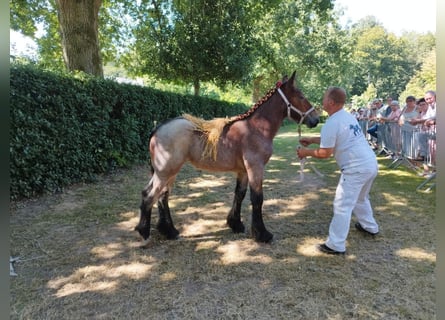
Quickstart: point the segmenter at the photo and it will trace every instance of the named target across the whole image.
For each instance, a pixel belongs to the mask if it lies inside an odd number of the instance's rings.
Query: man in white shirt
[[[330,254],[344,254],[346,250],[346,241],[349,231],[352,212],[358,220],[354,227],[362,232],[373,236],[379,233],[379,227],[373,216],[373,211],[368,197],[374,180],[378,173],[378,164],[374,153],[366,140],[357,120],[343,108],[346,98],[346,93],[344,89],[339,87],[330,87],[325,93],[323,99],[323,107],[329,116],[321,130],[320,137],[300,138],[300,144],[306,147],[311,144],[319,144],[319,148],[314,149],[301,147],[296,150],[299,158],[311,157],[322,158],[328,158],[333,154],[341,171],[340,179],[336,191],[333,207],[333,217],[330,224],[328,237],[325,243],[318,245],[318,251]]]

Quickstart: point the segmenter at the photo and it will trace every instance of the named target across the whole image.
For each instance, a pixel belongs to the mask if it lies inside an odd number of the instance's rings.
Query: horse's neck
[[[282,102],[281,97],[276,94],[261,105],[254,113],[249,119],[252,124],[261,134],[267,138],[272,139],[274,138],[282,124],[285,117],[285,113],[283,101]]]

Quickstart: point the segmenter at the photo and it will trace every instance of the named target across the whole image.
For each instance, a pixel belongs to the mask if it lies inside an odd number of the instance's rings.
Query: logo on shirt
[[[353,134],[356,136],[360,135],[362,132],[360,126],[358,124],[354,125],[351,124],[349,128],[351,130],[353,130]]]

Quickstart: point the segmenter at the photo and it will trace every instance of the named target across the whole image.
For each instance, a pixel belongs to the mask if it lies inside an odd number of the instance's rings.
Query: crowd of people
[[[420,164],[424,171],[418,175],[429,176],[435,171],[435,155],[436,145],[435,140],[436,118],[436,94],[434,90],[430,90],[425,93],[424,97],[417,99],[411,95],[405,98],[405,105],[401,107],[399,101],[393,99],[387,96],[385,105],[380,99],[375,99],[366,107],[350,111],[360,123],[362,131],[367,134],[367,139],[373,148],[380,154],[387,155],[392,158],[403,157],[410,161]]]

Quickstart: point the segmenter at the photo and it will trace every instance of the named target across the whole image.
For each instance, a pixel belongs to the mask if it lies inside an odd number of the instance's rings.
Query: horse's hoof
[[[245,232],[245,228],[244,224],[240,221],[236,220],[229,220],[228,218],[227,223],[234,233],[243,233]]]
[[[170,230],[166,235],[166,238],[169,240],[177,240],[179,237],[179,231],[175,229],[172,229],[174,230]]]
[[[151,244],[154,242],[150,239],[152,238],[148,238],[144,240],[142,240],[141,246],[140,244],[140,248],[146,249],[151,246]]]
[[[178,238],[179,234],[179,231],[171,225],[164,223],[159,223],[157,226],[157,230],[168,239],[170,240],[174,240]]]
[[[134,230],[139,232],[139,233],[143,238],[145,240],[149,239],[150,233],[150,228],[145,227],[138,225],[134,228]]]
[[[270,243],[271,242],[273,238],[273,234],[266,230],[262,232],[253,232],[255,239],[256,242],[266,243]]]

